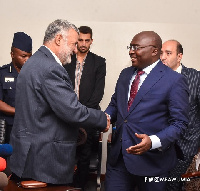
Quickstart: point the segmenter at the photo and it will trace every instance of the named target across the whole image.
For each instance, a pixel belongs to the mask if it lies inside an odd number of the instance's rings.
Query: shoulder
[[[43,48],[41,50],[41,48],[32,55],[27,61],[22,68],[21,72],[20,70],[20,74],[22,77],[22,74],[27,76],[27,74],[33,78],[43,78],[51,73],[54,73],[55,71],[55,74],[59,73],[59,71],[66,70],[58,63],[57,63],[55,59],[51,53],[46,49],[45,51],[45,47]]]
[[[94,58],[96,61],[103,62],[105,63],[106,61],[107,60],[103,57],[91,52],[88,52],[88,55],[86,56]]]
[[[193,68],[188,68],[183,65],[182,66],[182,72],[193,73],[191,74],[199,75],[200,73],[200,71],[197,70]]]
[[[190,81],[194,81],[195,82],[196,80],[196,83],[200,83],[200,71],[197,70],[193,68],[188,68],[184,66],[183,67],[181,73]]]
[[[170,78],[172,76],[180,78],[178,77],[182,77],[182,74],[179,73],[175,71],[161,62],[159,62],[157,66],[158,66],[160,70],[165,72],[167,75],[170,75]]]
[[[173,70],[169,67],[165,65],[161,62],[160,61],[152,71],[154,75],[158,75],[163,79],[162,82],[169,84],[173,85],[172,86],[178,83],[182,83],[181,82],[185,84],[186,82],[186,78],[181,74]]]
[[[120,76],[131,74],[133,74],[135,71],[137,69],[131,66],[126,68],[125,68],[120,72]]]
[[[6,64],[8,65],[4,65],[0,67],[0,70],[4,70],[10,67],[12,65],[10,64]]]
[[[8,65],[4,65],[0,67],[0,72],[1,74],[5,74],[9,72],[9,67],[10,69],[11,64],[6,64]]]

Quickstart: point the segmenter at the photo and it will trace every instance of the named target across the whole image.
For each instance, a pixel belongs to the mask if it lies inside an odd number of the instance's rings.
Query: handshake
[[[105,113],[107,117],[107,126],[104,130],[103,133],[104,131],[104,133],[108,131],[110,127],[110,116],[106,113]]]

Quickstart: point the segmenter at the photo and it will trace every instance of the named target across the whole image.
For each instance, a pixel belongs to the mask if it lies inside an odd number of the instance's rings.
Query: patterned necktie
[[[139,70],[138,69],[137,74],[133,82],[132,83],[130,93],[130,97],[128,103],[128,112],[130,108],[136,95],[138,90],[138,86],[140,81],[140,75],[144,74],[146,72]]]

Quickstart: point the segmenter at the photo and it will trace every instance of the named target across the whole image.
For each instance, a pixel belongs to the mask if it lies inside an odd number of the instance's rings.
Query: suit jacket
[[[102,99],[104,92],[105,83],[106,67],[105,59],[91,52],[88,52],[85,62],[80,82],[79,93],[79,101],[84,105],[90,108],[94,108],[97,109],[99,108],[99,104]],[[75,87],[75,76],[76,64],[77,58],[76,60],[76,55],[73,55],[71,64],[68,64],[64,66],[68,73],[72,82],[73,88]]]
[[[188,127],[185,132],[183,137],[179,140],[178,140],[177,144],[185,156],[194,157],[192,156],[196,155],[200,146],[200,72],[192,68],[187,68],[184,66],[182,66],[182,70],[181,73],[186,77],[189,87],[189,101],[190,105],[189,118],[189,123]]]
[[[13,153],[10,159],[10,163],[11,171],[15,173],[17,176],[25,178],[31,178],[36,180],[54,184],[65,184],[73,181],[72,180],[74,169],[76,145],[79,126],[95,126],[101,130],[105,128],[107,124],[107,118],[103,112],[88,108],[79,103],[72,87],[71,81],[66,71],[61,65],[56,62],[54,57],[46,47],[42,46],[26,63],[23,67],[18,77],[16,95],[16,112],[10,144],[13,146]]]
[[[127,68],[122,71],[117,82],[116,88],[109,105],[105,112],[106,112],[111,116],[112,122],[116,121],[116,126],[115,135],[113,138],[109,156],[108,157],[108,161],[113,167],[116,163],[121,150],[126,167],[130,173],[141,176],[156,176],[168,172],[176,163],[176,153],[174,147],[174,143],[184,131],[187,126],[188,120],[188,87],[185,79],[182,75],[175,72],[166,66],[160,61],[152,70],[141,86],[137,94],[129,111],[127,109],[129,84],[132,76],[136,69],[132,67]],[[162,151],[155,149],[150,150],[141,155],[128,154],[125,150],[129,147],[137,144],[142,141],[134,136],[135,133],[151,135],[156,135],[160,139],[162,146]]]

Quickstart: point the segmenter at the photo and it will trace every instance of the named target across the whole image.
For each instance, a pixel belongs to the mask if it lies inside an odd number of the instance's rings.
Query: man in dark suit
[[[74,92],[69,76],[63,66],[64,65],[71,62],[71,54],[77,52],[78,29],[72,24],[64,20],[59,19],[51,23],[46,30],[43,45],[39,49],[23,67],[18,77],[16,95],[16,110],[14,123],[10,142],[13,147],[13,153],[10,158],[11,171],[21,178],[30,178],[39,181],[55,184],[66,184],[72,182],[75,162],[76,145],[79,126],[93,126],[98,128],[103,131],[108,131],[109,121],[103,112],[93,109],[87,108],[78,101],[77,96]]]
[[[104,92],[105,81],[106,69],[106,64],[105,59],[91,52],[90,51],[90,47],[93,41],[92,34],[92,29],[87,26],[80,26],[79,29],[80,35],[79,33],[77,48],[78,51],[76,55],[72,55],[72,63],[64,66],[68,73],[72,82],[73,87],[79,99],[80,103],[90,108],[100,109],[99,103],[102,99]],[[83,190],[88,180],[90,159],[92,144],[93,146],[96,136],[96,129],[94,128],[86,127],[85,130],[87,134],[87,139],[85,144],[81,145],[77,148],[77,157],[78,155],[77,169],[74,180],[75,180],[75,185],[82,188]]]
[[[122,71],[117,82],[115,92],[112,97],[109,105],[105,112],[110,115],[111,122],[116,122],[116,128],[107,161],[107,166],[105,187],[107,191],[113,190],[118,191],[133,191],[136,185],[139,191],[164,191],[166,187],[166,180],[169,175],[168,173],[175,165],[177,160],[174,146],[174,142],[177,140],[187,127],[188,119],[187,115],[188,111],[188,88],[185,78],[164,65],[159,59],[162,45],[162,41],[159,35],[152,31],[144,31],[134,36],[128,48],[132,63],[132,66],[127,68]],[[165,181],[162,181],[164,177]]]
[[[200,72],[192,68],[188,68],[182,65],[181,61],[183,54],[183,47],[178,41],[174,40],[170,40],[163,43],[160,57],[163,63],[177,72],[182,74],[186,77],[189,88],[189,102],[190,106],[189,117],[189,124],[182,138],[177,141],[177,148],[178,162],[174,169],[170,172],[170,176],[180,178],[182,174],[184,174],[192,161],[193,157],[197,154],[200,144]],[[168,182],[168,186],[167,190],[171,191],[175,191],[182,190],[182,183],[184,182],[178,181],[174,181],[172,182]]]

